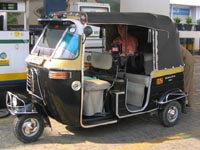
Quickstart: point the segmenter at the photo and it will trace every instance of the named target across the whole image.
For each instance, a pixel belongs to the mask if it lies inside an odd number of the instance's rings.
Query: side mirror
[[[90,26],[86,26],[84,29],[84,33],[86,36],[86,37],[90,36],[93,32],[92,27]]]

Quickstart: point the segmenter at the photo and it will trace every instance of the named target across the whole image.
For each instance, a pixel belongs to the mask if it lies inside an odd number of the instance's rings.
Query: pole
[[[29,30],[29,0],[25,0],[25,7],[24,20],[24,30],[27,31]]]

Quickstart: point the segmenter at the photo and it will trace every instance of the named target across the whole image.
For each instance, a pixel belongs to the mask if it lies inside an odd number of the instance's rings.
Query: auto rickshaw
[[[183,76],[184,66],[180,52],[180,47],[179,38],[174,25],[169,17],[165,16],[146,13],[98,13],[90,12],[86,13],[80,12],[56,12],[45,18],[39,19],[39,22],[44,25],[44,29],[32,51],[26,60],[28,72],[27,73],[27,93],[25,94],[7,92],[7,107],[12,114],[17,116],[14,125],[14,133],[19,140],[25,143],[36,141],[41,135],[46,126],[51,126],[50,117],[63,124],[76,127],[88,128],[116,123],[123,118],[130,117],[147,113],[157,113],[162,124],[167,127],[174,126],[178,121],[185,108],[185,103],[187,95],[184,92],[184,85]],[[139,44],[139,52],[132,54],[121,55],[121,44],[112,42],[117,34],[117,25],[120,24],[126,25],[126,32],[137,37]]]

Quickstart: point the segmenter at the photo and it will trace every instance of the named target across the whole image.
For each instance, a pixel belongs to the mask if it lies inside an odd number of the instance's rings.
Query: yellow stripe
[[[164,70],[160,70],[156,71],[152,74],[152,78],[155,78],[168,75],[179,73],[184,71],[184,67],[176,67],[178,68],[173,68]]]
[[[0,81],[15,80],[22,80],[26,79],[27,75],[27,73],[26,72],[22,72],[20,73],[14,73],[4,74],[0,74]]]

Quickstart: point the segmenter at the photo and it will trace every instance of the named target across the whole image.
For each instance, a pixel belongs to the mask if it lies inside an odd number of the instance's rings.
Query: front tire
[[[43,117],[38,115],[34,115],[36,114],[32,115],[25,115],[19,116],[19,117],[15,119],[14,124],[14,133],[17,138],[18,139],[22,142],[27,143],[33,142],[38,140],[38,139],[42,134],[44,130],[44,124]]]
[[[159,112],[159,117],[161,122],[164,126],[169,127],[176,125],[180,117],[181,113],[181,107],[180,103],[176,101],[171,101],[173,102],[169,102],[164,108],[164,109]]]

